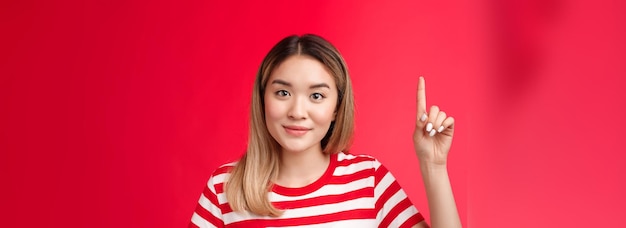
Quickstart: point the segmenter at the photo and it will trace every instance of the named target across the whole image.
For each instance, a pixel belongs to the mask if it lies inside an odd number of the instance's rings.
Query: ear
[[[332,122],[333,121],[337,120],[336,119],[337,113],[336,110],[333,114]]]

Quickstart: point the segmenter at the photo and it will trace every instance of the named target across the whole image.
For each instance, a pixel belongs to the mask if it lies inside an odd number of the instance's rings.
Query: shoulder
[[[236,164],[238,162],[233,162],[225,164],[224,164],[215,169],[211,175],[208,182],[209,182],[208,185],[214,185],[212,186],[219,185],[223,185],[223,183],[227,180],[230,175],[230,173],[233,168]]]
[[[376,158],[370,155],[360,154],[357,155],[343,152],[338,152],[337,157],[338,167],[342,167],[357,166],[363,169],[371,169],[378,170],[382,165]]]

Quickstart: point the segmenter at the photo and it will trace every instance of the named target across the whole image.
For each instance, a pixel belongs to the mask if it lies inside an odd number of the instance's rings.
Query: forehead
[[[333,76],[324,64],[310,56],[304,55],[295,55],[287,58],[273,70],[268,81],[270,83],[274,80],[279,79],[284,80],[296,85],[301,84],[305,85],[321,83],[326,83],[332,87],[330,88],[335,88],[335,81]]]

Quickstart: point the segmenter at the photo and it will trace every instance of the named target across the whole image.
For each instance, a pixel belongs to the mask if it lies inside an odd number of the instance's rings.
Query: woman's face
[[[321,151],[321,141],[328,131],[331,123],[335,118],[335,109],[338,99],[338,92],[333,78],[322,63],[309,56],[303,55],[295,55],[288,58],[275,68],[267,82],[264,96],[265,104],[265,119],[267,127],[271,135],[281,146],[284,152],[299,152],[316,150]]]

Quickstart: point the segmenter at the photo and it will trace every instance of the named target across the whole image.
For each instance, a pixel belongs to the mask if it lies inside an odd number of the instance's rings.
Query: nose
[[[291,119],[296,119],[294,120],[302,119],[306,119],[307,117],[307,113],[306,109],[307,107],[306,100],[301,98],[295,98],[297,99],[292,99],[288,113],[288,117]]]

